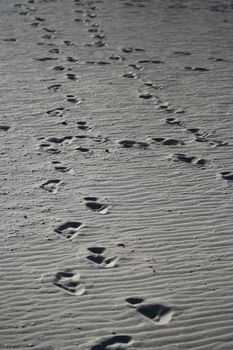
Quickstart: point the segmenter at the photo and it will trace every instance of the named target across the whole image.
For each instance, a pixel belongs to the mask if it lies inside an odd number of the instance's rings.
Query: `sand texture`
[[[233,182],[233,102],[233,2],[229,0],[18,0],[0,0],[1,80],[0,106],[1,186],[0,342],[0,350],[14,349],[23,350],[233,350],[233,218],[232,214]]]

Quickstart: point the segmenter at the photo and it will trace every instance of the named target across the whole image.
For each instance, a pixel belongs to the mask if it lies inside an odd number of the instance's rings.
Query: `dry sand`
[[[233,174],[232,141],[233,125],[232,114],[233,62],[232,43],[233,1],[117,0],[77,1],[67,0],[0,0],[1,75],[1,282],[0,286],[1,306],[0,349],[79,350],[141,349],[146,350],[233,350],[232,209]]]

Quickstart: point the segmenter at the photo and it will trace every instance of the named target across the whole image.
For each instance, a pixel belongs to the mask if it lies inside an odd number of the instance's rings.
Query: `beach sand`
[[[1,110],[0,127],[1,149],[1,188],[0,349],[35,350],[157,350],[233,350],[233,293],[232,222],[233,166],[232,147],[233,121],[232,117],[233,59],[232,45],[233,1],[111,0],[18,0],[0,0],[1,79]]]

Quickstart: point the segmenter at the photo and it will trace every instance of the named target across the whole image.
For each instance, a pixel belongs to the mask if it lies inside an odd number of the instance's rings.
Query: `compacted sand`
[[[233,287],[232,226],[233,160],[232,154],[233,112],[232,96],[233,80],[233,5],[232,1],[198,0],[75,0],[0,0],[1,78],[1,109],[0,126],[1,148],[1,279],[0,288],[1,308],[0,349],[69,350],[137,350],[233,350]]]

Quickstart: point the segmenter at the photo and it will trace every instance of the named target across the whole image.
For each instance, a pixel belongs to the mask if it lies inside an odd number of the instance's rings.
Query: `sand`
[[[1,148],[1,218],[0,349],[69,350],[157,350],[233,350],[232,212],[233,170],[232,146],[233,120],[232,90],[233,86],[232,32],[233,1],[111,0],[30,0],[0,0],[1,79],[1,111],[0,126]]]

